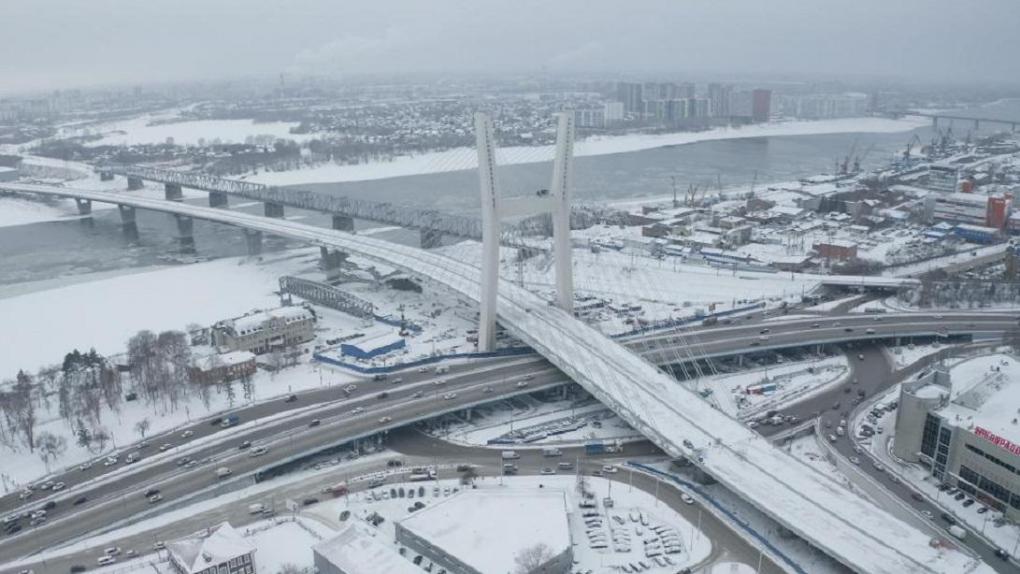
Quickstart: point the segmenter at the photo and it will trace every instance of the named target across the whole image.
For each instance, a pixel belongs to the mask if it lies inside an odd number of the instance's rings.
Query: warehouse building
[[[347,527],[340,531],[338,535],[313,547],[313,562],[318,574],[419,574],[424,571],[398,554],[391,546],[378,540],[372,532],[364,530],[362,526],[356,523],[350,523]]]
[[[226,521],[217,526],[203,530],[184,538],[166,544],[171,569],[177,574],[257,574],[253,556],[256,550],[252,543],[243,537]]]
[[[549,550],[551,557],[528,574],[565,574],[571,571],[573,556],[565,492],[556,490],[506,489],[497,491],[470,490],[461,492],[413,514],[395,524],[397,542],[426,557],[451,574],[489,574],[517,571],[516,558],[521,552],[543,543]]]
[[[1020,520],[1020,424],[1017,407],[1020,403],[1020,361],[1004,354],[974,358],[954,366],[952,372],[937,369],[926,372],[901,386],[893,451],[898,458],[925,466],[936,480],[959,488],[984,504],[1002,511],[1009,519]]]

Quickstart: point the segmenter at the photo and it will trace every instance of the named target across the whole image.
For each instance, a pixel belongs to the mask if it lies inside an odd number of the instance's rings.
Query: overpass
[[[932,543],[929,537],[777,448],[766,439],[710,405],[650,363],[532,293],[510,281],[500,280],[497,313],[506,330],[533,348],[673,458],[684,457],[794,533],[819,548],[855,572],[881,574],[924,573],[952,574],[992,572],[987,565],[953,547]],[[1,184],[0,189],[115,204],[170,213],[178,217],[203,219],[294,239],[371,258],[438,283],[474,301],[480,301],[479,269],[472,265],[434,253],[372,238],[280,219],[147,198],[127,198],[115,193],[71,190],[59,187]]]
[[[115,174],[127,177],[129,190],[142,188],[142,180],[164,183],[165,199],[175,201],[183,200],[183,187],[209,192],[209,206],[214,207],[228,206],[228,196],[232,195],[264,203],[264,214],[268,217],[283,217],[285,207],[289,207],[332,214],[332,228],[344,231],[354,231],[354,219],[363,219],[400,227],[420,230],[422,247],[437,247],[442,236],[447,235],[480,240],[482,236],[481,220],[477,218],[366,200],[296,189],[275,187],[253,182],[221,178],[213,175],[134,165],[108,164],[96,168],[103,179],[111,179]],[[502,227],[501,240],[503,244],[516,246],[520,244],[522,234],[536,234],[543,231],[541,220],[533,218]]]

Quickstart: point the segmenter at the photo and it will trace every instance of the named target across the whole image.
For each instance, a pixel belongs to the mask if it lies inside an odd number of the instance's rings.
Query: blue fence
[[[628,460],[628,465],[656,475],[664,477],[671,481],[699,494],[705,500],[729,518],[731,522],[737,525],[773,553],[778,556],[796,572],[800,574],[808,574],[805,570],[791,558],[731,511],[723,506],[696,484],[682,479],[675,475],[660,470],[653,467]]]
[[[364,374],[385,374],[416,367],[433,364],[452,359],[478,359],[519,356],[534,354],[533,350],[529,347],[510,347],[491,352],[459,353],[432,356],[405,363],[388,366],[374,366],[368,367],[344,361],[338,358],[323,355],[317,352],[313,354],[313,358],[318,361],[347,369]]]

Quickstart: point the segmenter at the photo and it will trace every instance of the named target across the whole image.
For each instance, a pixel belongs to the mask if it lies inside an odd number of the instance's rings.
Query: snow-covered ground
[[[61,135],[65,137],[85,135],[102,135],[100,139],[92,140],[85,143],[89,146],[114,145],[164,144],[171,140],[177,145],[199,145],[200,141],[208,145],[216,142],[225,143],[244,143],[254,137],[267,136],[276,139],[287,139],[297,141],[304,141],[316,137],[320,134],[292,134],[289,130],[299,124],[288,122],[257,122],[248,119],[226,120],[199,120],[179,122],[150,124],[156,117],[147,115],[140,117],[105,124],[93,125],[84,128],[64,129]]]
[[[538,446],[579,444],[589,440],[640,440],[645,437],[633,429],[603,405],[592,399],[552,401],[539,401],[529,395],[474,408],[469,421],[450,414],[429,431],[447,441],[470,445],[487,445],[491,441],[516,442]]]
[[[661,147],[724,139],[840,133],[892,133],[912,130],[928,123],[914,118],[896,120],[880,118],[848,118],[819,121],[789,121],[737,127],[722,127],[700,132],[684,132],[665,134],[635,134],[595,137],[580,141],[575,145],[575,156],[591,156],[630,152]],[[476,166],[475,151],[471,148],[457,148],[451,150],[399,156],[390,161],[376,161],[353,165],[325,164],[311,168],[294,171],[264,172],[249,176],[248,180],[274,185],[294,185],[298,184],[368,180],[402,176],[472,169]],[[499,150],[498,160],[501,165],[547,161],[552,158],[552,148],[507,147]]]
[[[747,419],[778,405],[788,406],[806,398],[843,379],[847,374],[849,369],[846,358],[841,355],[822,359],[781,364],[732,374],[716,375],[699,380],[696,385],[698,390],[711,389],[714,402],[725,412],[742,419]],[[760,394],[747,394],[746,387],[773,382],[776,386],[776,391]]]
[[[819,438],[812,434],[807,436],[799,437],[790,441],[785,448],[795,457],[811,467],[828,476],[845,487],[852,489],[852,483],[835,465],[826,458],[826,454],[818,444]]]
[[[908,345],[890,348],[889,351],[892,355],[896,369],[901,369],[910,365],[919,360],[947,349],[945,345],[937,343],[922,345],[908,344]]]

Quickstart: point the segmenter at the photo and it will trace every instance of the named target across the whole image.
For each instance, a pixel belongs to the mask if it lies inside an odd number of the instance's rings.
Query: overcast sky
[[[0,92],[261,75],[287,73],[342,74],[421,72],[613,72],[733,75],[805,74],[890,76],[913,80],[1017,82],[1020,77],[1020,0],[477,0],[0,0]]]

